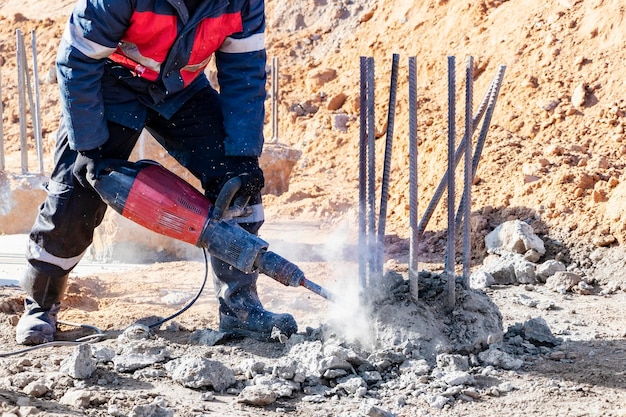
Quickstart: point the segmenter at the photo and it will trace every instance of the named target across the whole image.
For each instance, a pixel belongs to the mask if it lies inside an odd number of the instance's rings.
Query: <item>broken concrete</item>
[[[61,363],[60,372],[61,372],[75,379],[86,379],[92,376],[96,368],[96,362],[94,359],[91,345],[87,344],[83,344],[78,346],[76,350],[67,358]]]
[[[527,256],[530,261],[535,262],[546,252],[544,243],[534,232],[532,226],[520,220],[513,220],[502,223],[486,236],[485,242],[488,253],[502,254],[503,252],[516,253]]]
[[[176,381],[185,387],[194,388],[210,388],[216,391],[221,392],[234,385],[236,381],[232,370],[219,362],[199,357],[185,356],[169,362],[164,366],[174,381]]]

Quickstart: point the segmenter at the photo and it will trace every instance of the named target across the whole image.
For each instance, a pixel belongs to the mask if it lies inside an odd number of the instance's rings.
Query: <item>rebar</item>
[[[20,137],[21,168],[22,174],[28,173],[28,155],[26,119],[26,101],[24,87],[26,83],[25,76],[26,71],[24,67],[25,60],[23,56],[24,55],[23,40],[23,32],[19,29],[16,30],[17,48],[17,61],[18,83],[18,97],[19,115]]]
[[[480,160],[495,107],[496,102],[503,78],[506,66],[503,65],[499,67],[498,72],[490,84],[488,91],[485,120],[483,120],[477,141],[475,150],[472,159],[472,183],[477,171],[478,165]],[[460,223],[461,211],[465,203],[464,199],[462,199],[455,220],[456,225]],[[476,125],[473,125],[473,129],[476,130]]]
[[[410,233],[409,268],[409,277],[410,293],[414,301],[417,301],[419,295],[418,268],[418,246],[419,240],[417,231],[418,221],[418,139],[417,129],[418,125],[417,110],[417,80],[416,57],[409,57],[409,136],[409,178],[410,198],[409,202],[410,218]]]
[[[471,256],[470,254],[471,248],[470,224],[471,208],[472,162],[471,163],[472,151],[471,141],[467,140],[465,144],[464,175],[463,206],[463,216],[464,220],[463,227],[463,246],[462,250],[463,266],[463,285],[465,289],[469,288],[469,280]],[[469,138],[472,134],[473,129],[472,122],[473,100],[473,59],[470,55],[466,61],[466,74],[465,127],[465,136]]]
[[[456,115],[455,106],[455,56],[449,56],[448,59],[448,169],[447,192],[447,224],[447,239],[446,252],[445,273],[448,283],[448,293],[447,306],[448,310],[453,310],[455,303],[455,232],[455,225],[454,221],[455,207],[455,163],[454,159]]]
[[[33,90],[31,83],[24,41],[24,37],[23,34],[20,38],[22,52],[21,56],[23,66],[24,76],[31,119],[33,130],[33,135],[35,139],[35,145],[38,156],[41,156],[41,144],[38,138],[39,122],[35,102]],[[43,171],[43,157],[38,157],[40,172]]]
[[[501,65],[495,78],[494,79],[494,85],[490,94],[485,117],[481,128],[472,162],[472,172],[475,176],[478,166],[491,121],[503,79],[506,67],[505,65]]]
[[[417,234],[420,240],[422,238],[426,228],[442,196],[447,184],[448,171],[446,171],[439,184],[431,200],[426,208],[418,227]],[[482,99],[476,114],[473,119],[472,124],[473,127],[472,136],[475,131],[476,127],[483,116],[485,112],[493,83],[489,86]],[[455,167],[459,163],[466,142],[469,140],[471,141],[471,137],[464,136],[459,144],[459,145],[455,154]]]
[[[382,178],[378,225],[378,229],[376,265],[376,274],[382,276],[384,257],[384,241],[386,226],[387,208],[388,204],[391,161],[393,144],[397,88],[397,83],[399,60],[399,54],[393,54],[392,59],[392,65],[390,83],[390,92],[389,97],[384,162]]]
[[[272,57],[272,66],[271,70],[272,80],[272,127],[273,136],[272,141],[277,144],[279,139],[278,138],[278,94],[279,88],[278,84],[279,76],[279,64],[278,57]]]
[[[369,268],[368,286],[372,285],[372,281],[375,271],[374,260],[376,252],[376,221],[375,217],[376,177],[375,144],[376,135],[375,126],[375,63],[373,57],[368,57],[367,62],[367,158],[368,176],[367,192],[368,214],[367,252]]]
[[[366,259],[366,184],[367,157],[366,155],[367,149],[367,108],[366,104],[367,94],[367,61],[366,57],[360,57],[360,119],[359,164],[359,214],[358,219],[359,223],[358,246],[359,274],[359,280],[362,289],[366,287],[367,264]]]
[[[33,78],[34,100],[34,106],[31,106],[32,117],[38,158],[39,169],[39,173],[44,173],[44,163],[43,152],[42,135],[40,111],[39,80],[38,72],[37,53],[36,35],[35,30],[31,30],[31,44],[33,64]]]
[[[5,170],[5,166],[4,145],[4,139],[3,118],[3,110],[2,97],[2,93],[1,72],[0,75],[0,172]]]

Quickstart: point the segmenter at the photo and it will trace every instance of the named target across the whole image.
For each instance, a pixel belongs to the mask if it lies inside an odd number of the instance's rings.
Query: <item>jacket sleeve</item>
[[[68,131],[70,148],[80,151],[97,148],[108,140],[108,132],[101,89],[101,79],[103,74],[105,58],[115,51],[126,28],[132,9],[128,0],[111,0],[107,2],[99,0],[79,0],[68,20],[57,52],[56,63],[63,119]]]
[[[266,54],[264,37],[265,23],[264,0],[250,0],[244,2],[242,13],[243,30],[227,38],[215,55],[218,74],[226,135],[225,149],[228,156],[260,156],[263,146],[264,105],[266,94]]]

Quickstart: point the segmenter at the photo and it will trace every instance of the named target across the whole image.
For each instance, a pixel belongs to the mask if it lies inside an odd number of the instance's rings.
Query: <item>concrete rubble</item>
[[[398,272],[388,273],[386,297],[373,302],[370,329],[375,338],[369,342],[344,340],[326,325],[294,335],[280,346],[280,355],[264,358],[235,355],[232,361],[212,360],[211,349],[237,349],[224,344],[223,335],[210,329],[193,332],[185,343],[174,344],[162,338],[157,331],[138,323],[129,327],[115,339],[76,346],[69,355],[35,364],[26,359],[12,363],[0,380],[0,389],[16,389],[25,395],[19,406],[25,410],[33,407],[32,398],[57,397],[60,403],[73,408],[86,409],[98,404],[108,404],[108,416],[174,416],[176,408],[165,398],[147,396],[127,405],[124,398],[117,398],[115,387],[124,378],[148,382],[167,378],[198,399],[200,410],[208,409],[218,395],[232,397],[232,403],[264,408],[286,399],[298,399],[304,403],[332,404],[344,398],[361,405],[358,416],[388,417],[397,415],[407,403],[418,401],[434,409],[442,409],[460,402],[478,401],[485,396],[500,396],[518,388],[505,382],[488,390],[480,389],[480,381],[519,371],[538,358],[566,361],[571,359],[566,351],[558,350],[563,340],[555,335],[542,317],[529,318],[503,329],[501,312],[485,292],[490,285],[523,285],[527,288],[540,283],[558,293],[581,290],[580,283],[586,282],[584,274],[556,260],[546,260],[540,265],[524,256],[530,252],[541,253],[541,245],[530,229],[517,222],[511,227],[498,229],[509,234],[497,239],[487,239],[489,252],[500,259],[496,262],[487,262],[471,277],[472,288],[466,290],[458,277],[455,309],[450,313],[444,312],[447,281],[437,274],[421,271],[419,278],[419,301],[411,301],[408,279]],[[544,310],[556,307],[553,301],[538,301],[521,292],[514,301]],[[178,326],[168,326],[169,331],[180,331]]]
[[[417,399],[436,409],[462,401],[477,401],[485,394],[475,388],[477,379],[521,368],[528,355],[549,354],[559,341],[542,320],[533,319],[503,331],[499,312],[482,291],[457,289],[458,305],[451,317],[437,312],[436,305],[442,301],[444,283],[435,276],[424,274],[421,279],[423,299],[415,305],[408,302],[410,295],[405,280],[394,291],[394,299],[375,306],[373,321],[378,337],[373,347],[365,348],[358,343],[346,343],[324,326],[292,336],[283,346],[283,353],[275,358],[247,359],[227,364],[214,360],[199,352],[221,347],[197,344],[204,339],[193,336],[190,344],[176,346],[176,353],[166,347],[166,341],[145,326],[133,325],[116,339],[76,346],[69,356],[60,360],[53,358],[38,365],[48,370],[46,379],[28,370],[34,365],[25,360],[0,379],[0,389],[18,388],[26,397],[59,396],[59,402],[73,408],[86,409],[98,403],[109,403],[108,414],[114,416],[174,416],[174,409],[163,399],[149,397],[127,407],[115,398],[115,386],[122,377],[150,381],[167,378],[196,393],[198,400],[211,403],[214,393],[232,396],[234,402],[254,406],[266,406],[285,398],[301,398],[303,402],[328,403],[345,398],[361,403],[361,416],[394,416],[410,398]],[[414,317],[400,332],[397,325],[392,333],[387,319],[396,320],[400,317]],[[394,398],[393,405],[383,402],[381,398]],[[502,387],[501,392],[514,387]]]
[[[490,255],[485,258],[483,265],[472,273],[470,277],[470,287],[478,289],[483,289],[495,285],[530,284],[545,283],[546,287],[560,293],[574,292],[585,295],[591,294],[594,287],[594,277],[586,276],[584,272],[573,263],[569,268],[557,259],[549,259],[536,263],[546,254],[544,242],[534,233],[531,226],[522,221],[515,220],[503,223],[486,236],[485,241],[487,251]]]

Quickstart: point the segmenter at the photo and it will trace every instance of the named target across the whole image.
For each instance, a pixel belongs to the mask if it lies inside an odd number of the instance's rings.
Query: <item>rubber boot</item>
[[[256,283],[258,276],[258,272],[247,274],[234,268],[221,260],[211,257],[214,274],[214,284],[219,303],[219,313],[220,321],[219,330],[231,337],[248,337],[263,341],[278,340],[275,333],[279,331],[284,336],[288,337],[297,332],[298,326],[292,315],[288,314],[278,314],[270,312],[264,309],[258,296]]]
[[[25,345],[37,345],[53,341],[56,330],[57,316],[61,305],[60,301],[64,293],[66,287],[68,276],[54,277],[43,275],[37,272],[30,266],[25,273],[20,283],[22,287],[28,295],[25,299],[25,310],[16,327],[16,339],[17,343]]]

